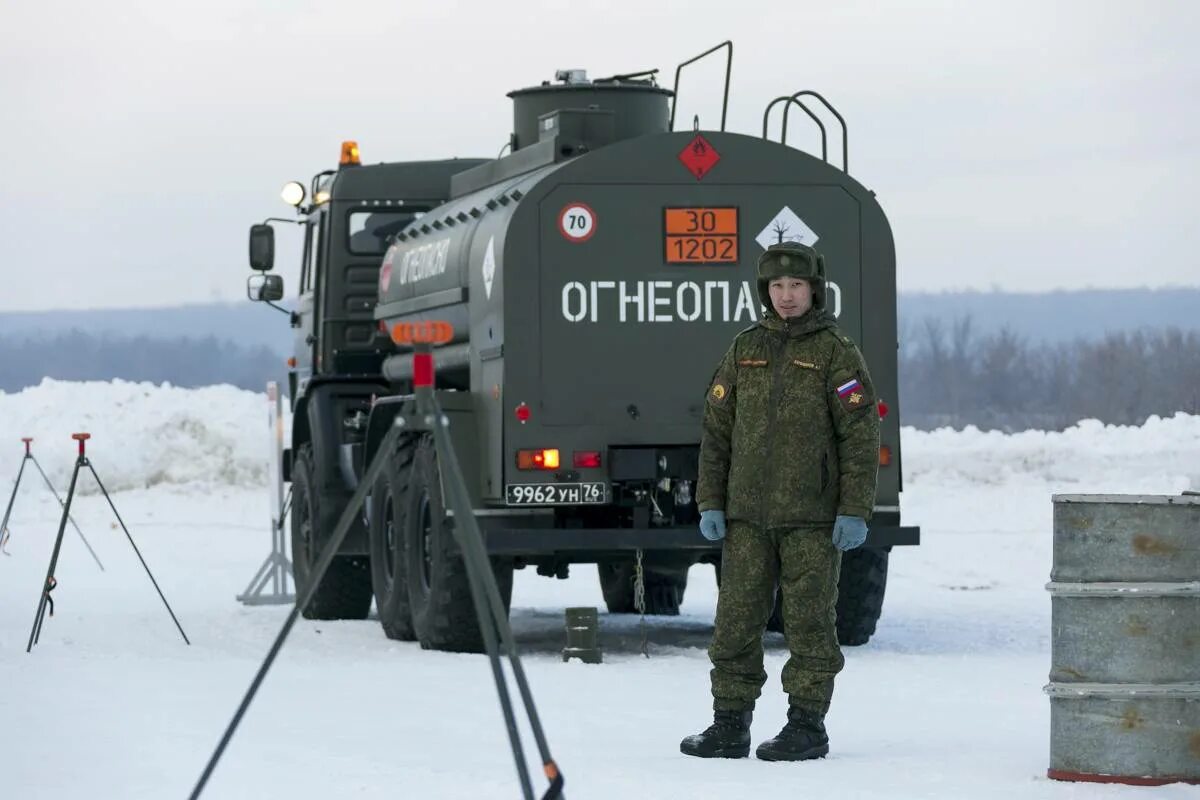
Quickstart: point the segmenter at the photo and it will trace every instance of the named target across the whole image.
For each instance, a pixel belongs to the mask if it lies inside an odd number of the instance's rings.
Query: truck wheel
[[[369,535],[371,579],[376,605],[381,625],[387,638],[404,641],[416,640],[408,592],[408,568],[403,536],[405,516],[403,484],[408,481],[412,460],[412,448],[403,448],[392,458],[372,490]]]
[[[423,648],[459,652],[483,652],[484,645],[470,590],[465,563],[454,542],[445,509],[435,447],[431,436],[424,436],[413,445],[411,477],[405,485],[403,504],[408,594],[415,633]],[[507,613],[511,599],[513,570],[511,561],[492,560],[492,569]]]
[[[687,572],[662,573],[644,567],[645,612],[649,615],[677,616],[685,593],[687,582]],[[600,562],[597,566],[602,591],[608,611],[612,613],[637,613],[634,594],[635,563],[626,561],[613,562]]]
[[[866,644],[874,633],[881,613],[885,594],[889,554],[887,550],[877,549],[857,549],[843,553],[837,605],[837,630],[839,643],[845,646],[857,646]]]
[[[291,546],[297,601],[309,585],[311,573],[330,534],[336,525],[341,509],[319,495],[314,478],[311,445],[303,445],[297,451],[292,471]],[[306,619],[330,620],[343,619],[365,619],[371,604],[371,586],[367,560],[360,557],[335,556],[306,608],[301,611]]]

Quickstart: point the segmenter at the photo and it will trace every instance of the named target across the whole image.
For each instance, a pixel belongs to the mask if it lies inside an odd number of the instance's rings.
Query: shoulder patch
[[[857,375],[835,387],[837,396],[843,407],[848,411],[856,410],[870,405],[870,399],[866,388]]]
[[[708,393],[708,399],[713,405],[720,406],[726,402],[730,393],[730,388],[723,380],[718,380],[713,383]]]

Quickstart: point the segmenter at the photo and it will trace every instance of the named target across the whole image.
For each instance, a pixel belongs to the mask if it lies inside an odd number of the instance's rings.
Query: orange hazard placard
[[[684,207],[664,209],[665,262],[670,263],[695,264],[736,263],[738,259],[738,209],[734,207]]]

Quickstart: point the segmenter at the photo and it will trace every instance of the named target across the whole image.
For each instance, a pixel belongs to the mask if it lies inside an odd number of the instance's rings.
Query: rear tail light
[[[560,466],[560,454],[559,449],[551,449],[529,450],[519,450],[517,454],[517,464],[519,470],[557,470]]]
[[[597,468],[601,467],[601,454],[597,451],[574,451],[573,456],[573,466],[576,468]]]
[[[891,462],[891,448],[885,445],[880,447],[879,452],[879,466],[889,466]]]
[[[881,399],[877,404],[879,418],[882,420],[888,415],[889,411],[889,407],[886,402]]]
[[[531,411],[529,407],[526,403],[522,402],[515,408],[515,415],[519,422],[523,424],[529,420],[531,416]]]

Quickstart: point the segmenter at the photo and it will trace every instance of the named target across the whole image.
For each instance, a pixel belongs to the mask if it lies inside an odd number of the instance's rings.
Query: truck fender
[[[294,455],[304,443],[311,444],[317,488],[323,493],[352,491],[353,487],[347,486],[340,467],[340,447],[342,440],[339,429],[342,422],[337,412],[337,397],[349,395],[360,395],[365,398],[379,391],[381,387],[376,383],[352,383],[337,381],[311,386],[298,401],[293,417],[292,451]]]
[[[471,395],[465,392],[437,391],[436,396],[443,412],[450,419],[450,432],[455,454],[462,470],[473,506],[478,507],[481,501],[480,480],[480,456],[474,410]],[[377,399],[369,418],[360,473],[365,472],[397,415],[401,413],[411,413],[415,407],[414,395],[398,395]]]

